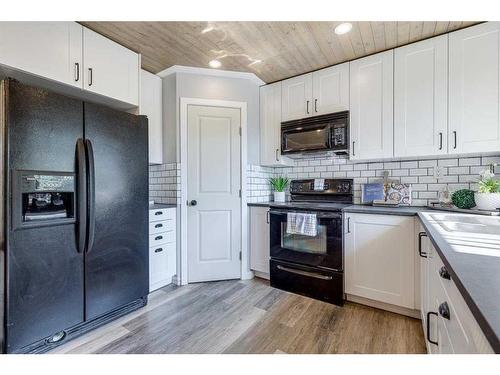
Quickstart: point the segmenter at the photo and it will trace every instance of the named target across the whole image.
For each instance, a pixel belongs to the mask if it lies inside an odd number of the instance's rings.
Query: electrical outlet
[[[441,166],[438,166],[434,167],[434,178],[439,178],[444,176],[445,174],[445,167]]]

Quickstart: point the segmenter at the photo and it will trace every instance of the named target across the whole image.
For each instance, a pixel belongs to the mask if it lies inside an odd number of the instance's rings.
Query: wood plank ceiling
[[[174,65],[181,65],[207,68],[209,60],[218,59],[222,64],[221,69],[237,71],[253,72],[267,83],[279,80],[381,51],[469,26],[478,22],[352,22],[353,28],[348,34],[336,35],[333,30],[341,22],[80,22],[85,26],[133,50],[142,54],[142,67],[154,74]]]

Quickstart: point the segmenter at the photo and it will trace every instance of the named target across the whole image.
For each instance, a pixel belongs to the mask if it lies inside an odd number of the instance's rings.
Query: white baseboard
[[[270,280],[270,275],[268,273],[264,273],[259,271],[253,271],[255,275],[255,277],[264,279],[269,280]]]
[[[418,319],[420,320],[421,318],[420,310],[416,310],[394,305],[378,301],[373,300],[366,298],[348,294],[346,294],[346,299],[349,301],[388,311]]]

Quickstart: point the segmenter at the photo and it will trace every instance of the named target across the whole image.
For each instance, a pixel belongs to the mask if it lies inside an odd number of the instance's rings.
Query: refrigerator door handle
[[[95,178],[94,155],[91,141],[87,139],[85,142],[87,154],[87,166],[88,170],[87,179],[87,203],[88,226],[87,233],[87,246],[86,253],[90,252],[92,248],[94,243],[95,233]]]
[[[77,163],[77,178],[78,220],[77,243],[77,249],[79,253],[84,252],[86,243],[87,233],[87,177],[87,171],[85,149],[85,145],[83,139],[77,139],[77,153],[76,157]]]

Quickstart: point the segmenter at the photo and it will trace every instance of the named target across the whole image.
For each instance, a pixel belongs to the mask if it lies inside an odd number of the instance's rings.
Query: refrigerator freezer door
[[[51,93],[46,91],[29,87],[10,80],[8,86],[7,131],[9,146],[9,169],[7,187],[7,196],[13,196],[7,201],[9,213],[7,217],[7,282],[8,302],[6,306],[7,347],[5,351],[12,352],[82,322],[84,317],[83,263],[83,254],[78,252],[76,234],[78,224],[73,221],[65,224],[54,224],[46,223],[42,226],[27,227],[14,230],[11,220],[13,207],[19,208],[24,206],[11,202],[20,195],[12,191],[14,170],[26,170],[30,171],[61,172],[76,176],[76,150],[77,140],[83,137],[83,102]]]
[[[136,116],[85,102],[85,137],[90,143],[93,150],[93,165],[88,166],[89,174],[93,169],[94,175],[89,175],[89,181],[94,181],[94,206],[89,192],[90,211],[95,211],[94,224],[89,217],[89,227],[93,228],[93,242],[87,247],[85,272],[86,294],[86,321],[95,318],[147,295],[148,290],[148,142],[147,121],[146,117]],[[87,160],[92,161],[88,154]]]

